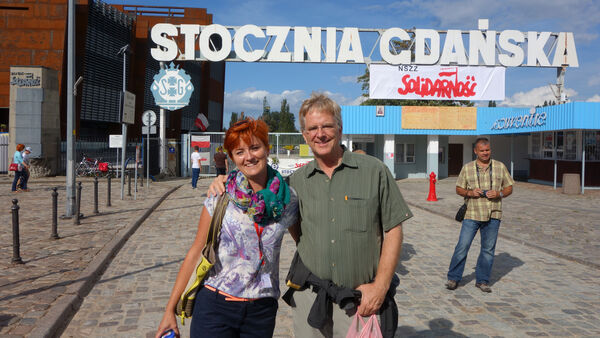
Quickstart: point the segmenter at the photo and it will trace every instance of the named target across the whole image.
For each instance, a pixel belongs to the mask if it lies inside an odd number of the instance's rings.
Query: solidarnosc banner
[[[409,99],[432,100],[505,100],[505,67],[470,67],[448,66],[429,66],[401,65],[397,66],[374,64],[370,65],[370,99]]]

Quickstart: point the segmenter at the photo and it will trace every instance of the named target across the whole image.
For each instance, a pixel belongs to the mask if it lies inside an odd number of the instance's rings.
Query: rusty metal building
[[[136,124],[129,128],[128,137],[132,139],[141,137],[141,114],[146,110],[151,109],[158,113],[150,88],[153,77],[159,70],[159,63],[150,56],[150,48],[154,47],[149,37],[152,26],[157,23],[192,24],[208,25],[212,23],[212,14],[201,8],[110,5],[98,0],[78,0],[76,7],[76,79],[83,75],[83,82],[76,97],[76,115],[77,137],[102,137],[112,134],[120,134],[121,128],[119,121],[119,95],[122,90],[123,60],[117,51],[129,43],[132,53],[128,56],[126,73],[128,90],[136,95]],[[37,0],[32,2],[18,1],[6,1],[0,4],[0,86],[0,124],[8,125],[10,73],[10,66],[42,66],[58,70],[60,94],[61,132],[64,140],[66,127],[66,50],[67,0]],[[195,90],[187,107],[166,113],[166,138],[179,138],[182,133],[195,130],[194,119],[199,112],[205,114],[210,122],[209,131],[221,131],[222,125],[225,63],[185,62],[178,65],[191,75]]]

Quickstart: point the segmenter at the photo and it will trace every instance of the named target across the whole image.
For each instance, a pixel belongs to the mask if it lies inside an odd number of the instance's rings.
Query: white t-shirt
[[[200,159],[201,157],[199,152],[194,152],[191,154],[192,168],[197,169],[201,168],[200,167]]]

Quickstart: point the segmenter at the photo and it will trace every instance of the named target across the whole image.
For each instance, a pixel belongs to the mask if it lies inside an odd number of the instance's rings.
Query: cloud
[[[600,102],[600,96],[599,94],[595,94],[595,95],[587,99],[586,102]]]
[[[344,76],[340,77],[340,81],[343,83],[356,83],[357,79],[357,76],[355,75],[347,75],[349,76]]]
[[[556,98],[553,93],[549,86],[543,86],[541,87],[534,88],[526,92],[518,92],[499,103],[500,106],[519,107],[531,107],[539,105],[543,105],[544,101],[556,101]],[[578,94],[575,90],[567,88],[565,91],[568,99],[570,97],[574,97]]]

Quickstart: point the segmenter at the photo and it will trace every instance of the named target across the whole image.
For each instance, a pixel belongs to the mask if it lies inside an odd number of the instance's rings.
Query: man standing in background
[[[200,161],[201,157],[199,152],[199,148],[198,146],[194,146],[194,151],[191,155],[192,171],[192,180],[191,184],[193,189],[196,189],[197,185],[197,183],[201,168],[201,164]]]
[[[228,165],[227,156],[224,152],[222,146],[218,146],[220,147],[217,147],[216,152],[214,156],[214,160],[216,169],[216,174],[217,176],[221,175],[225,175],[229,172]]]
[[[502,162],[491,159],[491,151],[489,139],[481,137],[476,140],[474,149],[477,159],[464,165],[459,175],[456,185],[456,193],[465,198],[467,209],[462,225],[459,239],[452,257],[447,275],[448,280],[445,287],[450,290],[456,289],[462,277],[469,249],[475,235],[479,230],[481,237],[481,247],[476,267],[476,287],[482,291],[488,293],[492,291],[489,284],[502,212],[502,199],[508,197],[512,192],[513,180],[505,166]]]

